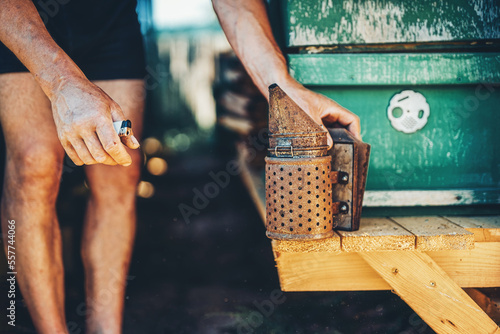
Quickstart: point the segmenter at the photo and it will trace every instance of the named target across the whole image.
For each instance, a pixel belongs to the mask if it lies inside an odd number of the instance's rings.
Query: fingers
[[[111,158],[117,163],[124,166],[129,166],[132,161],[130,156],[125,149],[125,148],[121,143],[121,141],[118,135],[115,131],[113,126],[111,122],[100,125],[96,130],[97,135],[104,149]]]
[[[324,123],[338,123],[344,127],[354,135],[357,139],[361,140],[360,130],[361,130],[359,117],[353,113],[342,107],[337,104],[336,108],[331,107],[326,109],[321,115],[321,117]],[[328,139],[331,140],[331,138]]]
[[[71,141],[71,143],[78,156],[85,165],[92,165],[98,163],[93,157],[90,153],[84,141],[80,138]]]
[[[69,157],[77,166],[81,166],[85,163],[81,160],[71,144],[70,143],[65,141],[62,144],[63,147]]]
[[[107,165],[117,165],[116,161],[112,159],[103,148],[95,133],[91,133],[88,137],[84,138],[84,142],[88,149],[91,155],[97,163],[101,163]]]

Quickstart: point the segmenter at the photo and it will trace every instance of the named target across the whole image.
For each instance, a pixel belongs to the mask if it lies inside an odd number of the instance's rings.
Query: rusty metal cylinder
[[[316,123],[277,85],[271,85],[269,89],[270,93],[269,126],[269,150],[266,159],[266,234],[269,238],[297,240],[326,238],[333,234],[333,212],[331,169],[331,156],[327,155],[327,131]]]
[[[307,158],[284,158],[266,157],[266,220],[267,236],[274,239],[319,239],[329,237],[333,234],[332,217],[332,186],[330,178],[331,156],[322,156]]]

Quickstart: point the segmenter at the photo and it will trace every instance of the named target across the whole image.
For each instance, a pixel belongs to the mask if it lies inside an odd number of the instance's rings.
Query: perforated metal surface
[[[329,237],[333,234],[332,217],[332,185],[330,177],[331,165],[331,156],[305,158],[295,159],[266,157],[266,220],[267,236],[276,239],[316,239]]]

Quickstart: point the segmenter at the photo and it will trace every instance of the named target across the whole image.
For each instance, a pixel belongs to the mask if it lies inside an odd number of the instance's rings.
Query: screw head
[[[347,182],[348,181],[348,177],[349,176],[345,175],[343,176],[342,177],[342,181]]]

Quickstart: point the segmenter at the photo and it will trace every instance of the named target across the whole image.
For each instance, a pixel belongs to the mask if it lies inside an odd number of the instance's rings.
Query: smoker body
[[[327,130],[317,124],[276,85],[270,85],[269,139],[270,144],[266,164],[266,222],[267,236],[271,238],[297,240],[326,238],[333,235],[333,230],[337,225],[343,230],[354,230],[359,228],[360,214],[368,163],[369,145],[357,140],[344,129],[331,129],[330,133],[334,139],[334,147],[328,152],[327,139]]]

